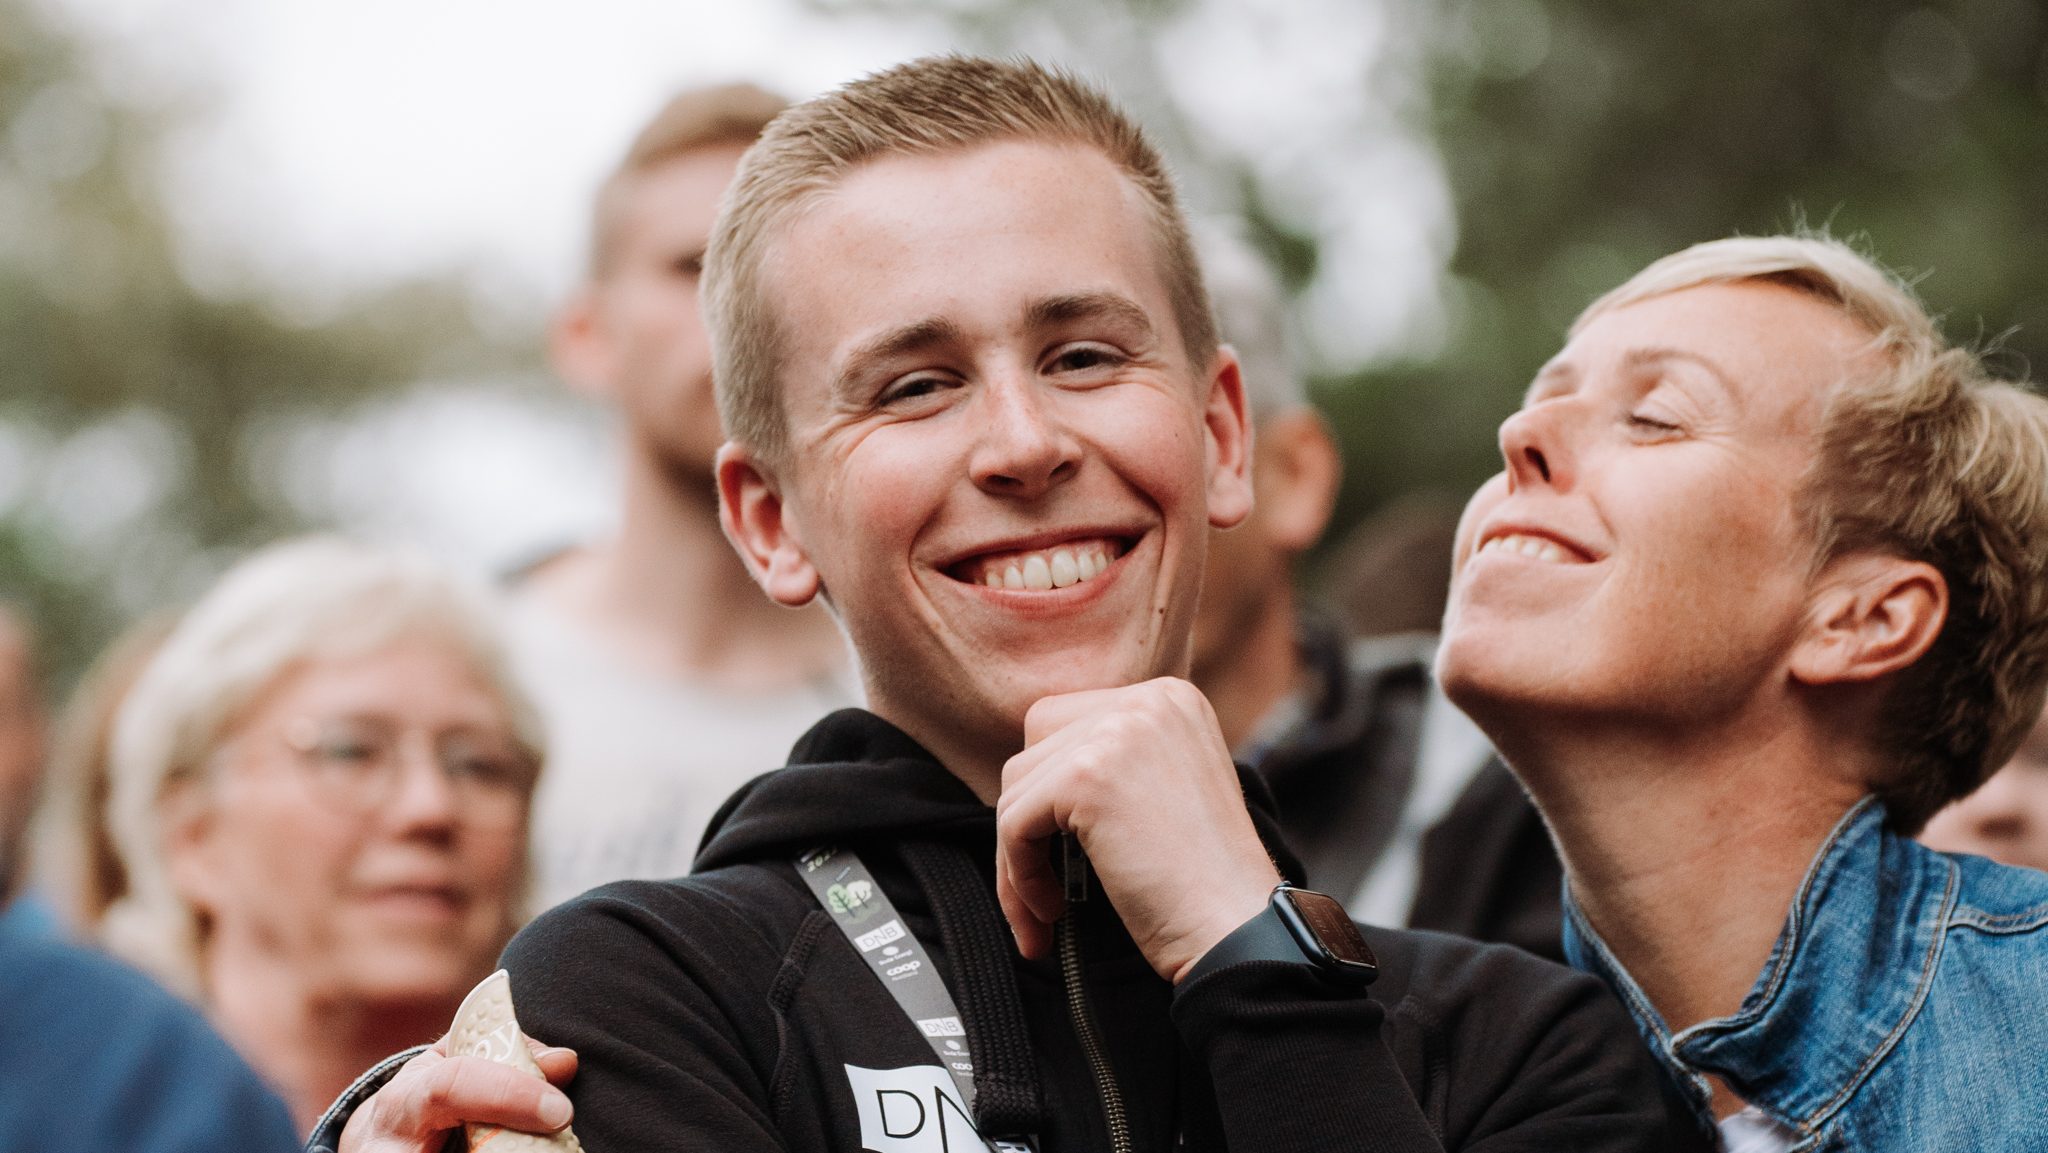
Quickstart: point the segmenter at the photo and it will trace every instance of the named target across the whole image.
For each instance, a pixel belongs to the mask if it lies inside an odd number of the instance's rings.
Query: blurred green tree
[[[1639,5],[1617,0],[1463,0],[1413,9],[1430,79],[1427,122],[1449,176],[1460,236],[1447,270],[1455,312],[1443,355],[1427,365],[1362,370],[1330,395],[1349,415],[1413,410],[1453,436],[1384,438],[1347,423],[1363,461],[1356,500],[1369,501],[1418,477],[1471,482],[1497,467],[1489,419],[1475,428],[1440,419],[1445,415],[1505,415],[1582,305],[1655,258],[1699,240],[1822,224],[1911,277],[1954,337],[1999,347],[1993,363],[2014,377],[2048,361],[2048,16],[2036,0],[1811,0],[1798,4],[1729,0],[1710,5]],[[1430,400],[1452,393],[1476,393],[1473,404]]]
[[[427,279],[348,302],[326,320],[295,319],[256,289],[200,289],[188,279],[154,180],[170,112],[124,106],[95,81],[92,51],[28,0],[0,0],[0,599],[18,603],[39,626],[50,671],[63,682],[135,612],[187,598],[237,551],[303,525],[282,492],[277,432],[309,412],[330,412],[428,376],[480,369],[507,357],[474,323],[456,278]]]

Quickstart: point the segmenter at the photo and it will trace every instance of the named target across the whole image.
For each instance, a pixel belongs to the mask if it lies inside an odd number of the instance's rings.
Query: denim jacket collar
[[[1702,1022],[1674,1035],[1577,908],[1565,886],[1565,952],[1574,965],[1602,977],[1616,990],[1658,1057],[1705,1119],[1710,1119],[1708,1073],[1718,1074],[1745,1100],[1801,1133],[1812,1133],[1847,1100],[1897,1042],[1925,1000],[1939,958],[1944,927],[1957,898],[1954,869],[1938,854],[1915,852],[1911,842],[1886,834],[1884,807],[1874,798],[1865,798],[1840,820],[1808,869],[1764,969],[1734,1015]]]

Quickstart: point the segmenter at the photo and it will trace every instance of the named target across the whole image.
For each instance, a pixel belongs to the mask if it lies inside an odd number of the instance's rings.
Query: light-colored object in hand
[[[499,969],[477,985],[460,1004],[449,1034],[449,1055],[478,1056],[522,1070],[536,1077],[544,1076],[528,1049],[513,1010],[508,972]],[[550,1135],[529,1134],[485,1124],[464,1123],[470,1153],[582,1153],[580,1144],[569,1127]]]

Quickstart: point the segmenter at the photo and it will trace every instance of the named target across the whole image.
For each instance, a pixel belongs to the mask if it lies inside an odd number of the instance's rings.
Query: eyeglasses
[[[435,766],[457,796],[466,818],[481,823],[515,823],[521,818],[538,772],[538,762],[531,752],[509,735],[478,729],[456,729],[434,733],[378,718],[304,719],[290,721],[284,732],[285,743],[298,757],[310,786],[321,799],[360,814],[379,808],[397,794],[408,756]]]

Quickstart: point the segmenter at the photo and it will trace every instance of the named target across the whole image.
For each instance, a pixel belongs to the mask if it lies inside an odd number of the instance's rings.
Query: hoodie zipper
[[[1096,1084],[1113,1153],[1132,1153],[1133,1147],[1122,1094],[1109,1061],[1106,1046],[1084,982],[1076,914],[1071,905],[1057,924],[1056,933],[1065,994],[1070,1017]]]

